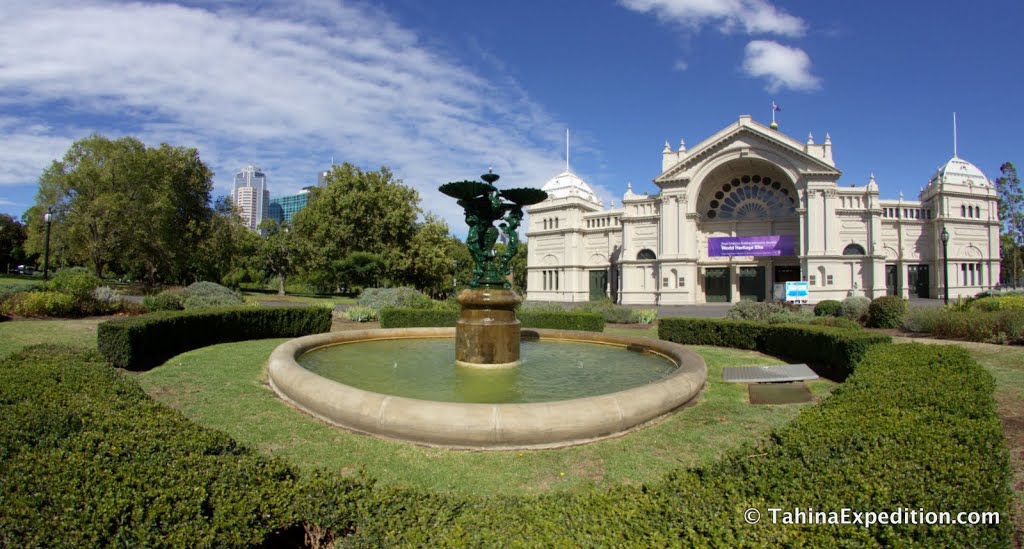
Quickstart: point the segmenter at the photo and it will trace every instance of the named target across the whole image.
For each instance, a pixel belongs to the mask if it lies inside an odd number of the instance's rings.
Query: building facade
[[[308,187],[301,190],[298,194],[279,197],[270,200],[269,213],[270,218],[275,220],[279,223],[287,222],[291,222],[295,214],[307,206],[311,193]]]
[[[873,176],[865,184],[841,187],[829,135],[819,145],[810,137],[803,143],[746,116],[742,117],[688,151],[682,142],[677,150],[664,145],[658,195],[636,194],[628,186],[620,207],[604,207],[587,183],[568,170],[545,184],[549,199],[530,207],[527,300],[573,302],[607,296],[623,304],[664,305],[778,299],[785,281],[807,281],[809,303],[861,294],[869,298],[890,295],[942,298],[948,286],[950,298],[973,295],[999,283],[999,227],[994,186],[978,168],[955,155],[936,172],[916,200],[880,199],[879,186]]]
[[[235,174],[232,197],[247,227],[251,230],[256,231],[263,220],[269,217],[269,205],[270,201],[266,175],[258,168],[250,165]]]

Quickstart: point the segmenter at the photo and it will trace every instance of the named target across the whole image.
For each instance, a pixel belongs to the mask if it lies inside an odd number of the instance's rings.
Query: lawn
[[[271,350],[284,340],[264,340],[212,346],[180,355],[163,366],[136,377],[145,390],[156,399],[179,410],[200,424],[227,432],[233,438],[291,462],[304,469],[321,468],[352,475],[362,471],[385,484],[423,488],[434,491],[483,495],[500,493],[525,494],[556,490],[576,491],[591,486],[655,482],[669,469],[709,462],[731,448],[754,441],[795,417],[804,405],[758,406],[748,405],[745,386],[720,382],[722,366],[779,362],[754,352],[708,347],[695,347],[708,364],[708,387],[694,403],[655,424],[623,437],[570,448],[540,451],[451,451],[374,438],[337,429],[293,410],[279,400],[265,384],[264,365]],[[816,396],[828,394],[833,384],[822,381],[811,384]]]
[[[247,302],[260,304],[269,303],[306,304],[326,306],[333,307],[340,304],[356,304],[356,298],[343,296],[327,296],[308,294],[288,294],[281,297],[275,293],[244,291],[241,293]]]
[[[98,324],[110,318],[107,317],[61,320],[23,320],[4,322],[0,323],[0,358],[28,346],[37,344],[54,343],[84,348],[96,349],[96,333]]]
[[[44,283],[42,276],[32,277],[34,276],[10,275],[0,275],[0,287],[12,287],[21,290]]]

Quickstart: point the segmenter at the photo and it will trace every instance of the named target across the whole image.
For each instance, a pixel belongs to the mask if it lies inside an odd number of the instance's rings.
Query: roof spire
[[[570,152],[569,141],[570,137],[569,133],[569,129],[567,126],[566,131],[566,172],[570,172],[570,168],[569,153]]]
[[[807,143],[809,145],[814,145],[813,134],[810,132],[809,131]]]
[[[680,140],[679,151],[681,152],[685,152],[686,149],[685,140],[681,138]]]
[[[953,116],[953,122],[954,144],[954,158],[958,158],[957,149],[957,118],[955,110]]]

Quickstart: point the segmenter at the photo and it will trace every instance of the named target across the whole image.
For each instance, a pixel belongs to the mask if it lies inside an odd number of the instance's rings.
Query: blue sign
[[[808,281],[791,281],[785,283],[785,301],[807,301],[808,297]]]

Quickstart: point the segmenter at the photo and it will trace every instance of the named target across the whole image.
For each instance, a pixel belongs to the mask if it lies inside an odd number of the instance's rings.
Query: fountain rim
[[[675,371],[651,383],[603,395],[545,402],[508,404],[458,403],[416,399],[368,391],[321,377],[298,364],[296,357],[315,348],[374,340],[455,338],[455,328],[400,328],[359,330],[311,335],[290,340],[278,346],[271,354],[267,366],[268,382],[277,395],[293,407],[336,426],[382,438],[448,448],[510,450],[560,447],[581,444],[621,435],[644,425],[687,403],[701,391],[706,381],[707,369],[703,359],[693,351],[679,344],[647,338],[590,332],[542,329],[523,329],[522,333],[540,340],[574,341],[623,347],[637,346],[666,357],[677,365]]]

